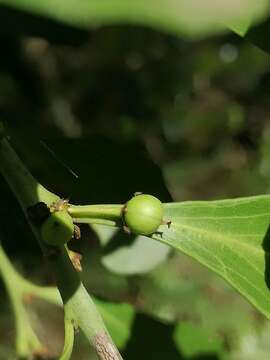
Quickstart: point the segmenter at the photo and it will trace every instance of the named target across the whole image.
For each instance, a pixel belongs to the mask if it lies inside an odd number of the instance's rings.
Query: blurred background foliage
[[[235,197],[269,193],[270,155],[270,104],[269,100],[270,70],[269,55],[242,38],[217,26],[202,28],[191,34],[192,25],[175,30],[175,24],[170,28],[168,19],[156,28],[127,24],[113,24],[118,20],[111,20],[107,26],[87,26],[82,7],[67,13],[60,12],[61,16],[41,17],[53,13],[46,1],[32,2],[13,0],[12,7],[0,6],[0,31],[1,45],[0,68],[0,114],[5,123],[12,143],[30,170],[42,184],[76,204],[107,203],[125,203],[137,190],[156,195],[164,202]],[[141,237],[128,237],[122,232],[98,226],[90,228],[85,224],[82,228],[83,238],[71,247],[83,253],[83,279],[90,292],[95,295],[113,337],[126,359],[150,359],[231,360],[268,359],[270,350],[269,340],[270,324],[221,279],[187,257],[176,254],[165,246]],[[21,273],[39,284],[53,284],[53,279],[16,201],[4,180],[0,178],[1,203],[0,237],[4,247]],[[62,312],[54,307],[34,299],[28,307],[30,321],[53,358],[60,352],[63,341]],[[4,288],[0,282],[0,359],[14,359],[15,330],[11,310]],[[251,27],[249,14],[229,26],[265,50],[269,49],[269,24],[267,18]],[[95,359],[95,354],[90,357],[87,340],[77,334],[73,359]],[[137,21],[149,26],[149,21]],[[72,21],[79,14],[80,21]],[[58,1],[60,8],[65,2]]]

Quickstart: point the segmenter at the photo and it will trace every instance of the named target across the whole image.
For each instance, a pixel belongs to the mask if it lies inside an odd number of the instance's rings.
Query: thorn
[[[79,226],[75,224],[74,225],[74,232],[73,237],[75,240],[79,240],[81,237],[81,231]]]
[[[81,259],[82,261],[82,255],[74,251],[70,250],[68,250],[69,257],[73,265],[73,266],[77,272],[81,272],[82,270]]]

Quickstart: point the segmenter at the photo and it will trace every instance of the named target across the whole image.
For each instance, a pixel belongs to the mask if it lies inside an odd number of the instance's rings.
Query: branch
[[[34,225],[27,219],[37,238],[45,256],[49,261],[50,266],[54,274],[57,286],[59,290],[64,306],[65,316],[72,320],[73,324],[79,327],[83,332],[95,350],[100,360],[121,360],[122,358],[119,352],[113,342],[94,303],[84,287],[70,260],[66,249],[64,246],[57,248],[57,252],[52,256],[43,242],[41,238],[39,228]],[[17,198],[26,216],[28,207],[34,205],[39,202],[44,202],[49,206],[60,198],[46,189],[35,180],[25,167],[7,140],[3,136],[0,140],[0,170]]]

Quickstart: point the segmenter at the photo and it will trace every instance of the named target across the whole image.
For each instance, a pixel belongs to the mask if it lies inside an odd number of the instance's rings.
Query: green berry
[[[44,222],[41,227],[41,232],[42,238],[45,243],[49,245],[56,246],[64,245],[66,243],[71,240],[74,232],[74,225],[71,217],[65,209],[60,211],[56,211],[50,214],[50,215]]]
[[[158,227],[162,224],[164,211],[163,206],[159,199],[151,195],[142,194],[133,197],[132,199],[128,201],[124,208],[123,213],[123,220],[126,226],[132,233],[146,235],[150,235],[157,231]]]

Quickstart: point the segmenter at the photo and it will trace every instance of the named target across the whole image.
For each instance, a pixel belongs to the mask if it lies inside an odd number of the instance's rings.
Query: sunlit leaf
[[[166,204],[166,217],[172,221],[171,227],[162,226],[163,236],[154,235],[156,239],[171,246],[176,249],[181,251],[197,260],[219,274],[244,296],[266,316],[270,319],[269,262],[269,247],[270,195],[218,201],[203,201]]]
[[[268,321],[260,332],[252,331],[242,334],[242,338],[238,347],[232,354],[232,359],[243,360],[250,360],[254,359],[259,360],[263,360],[268,359],[270,350],[269,338],[270,334],[270,325]]]
[[[198,355],[202,353],[217,353],[222,352],[222,344],[221,337],[216,334],[211,333],[208,329],[204,328],[200,325],[189,322],[181,322],[178,326],[177,324],[174,334],[174,338],[177,348],[187,357]]]

